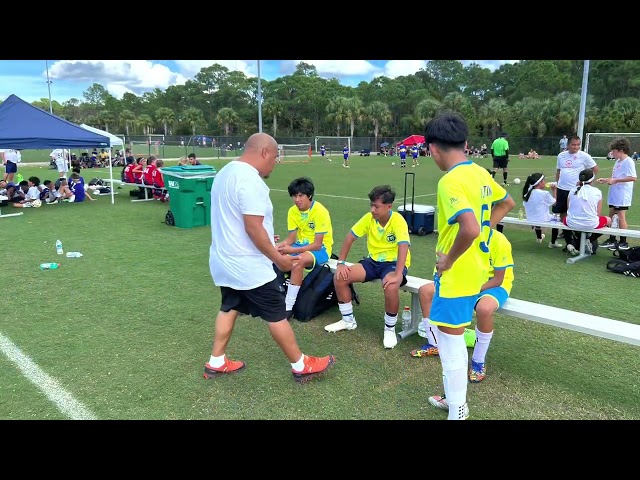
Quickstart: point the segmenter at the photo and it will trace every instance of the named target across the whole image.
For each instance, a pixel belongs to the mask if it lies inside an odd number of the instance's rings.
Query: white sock
[[[352,302],[347,302],[349,303],[340,303],[338,304],[340,313],[342,314],[342,319],[346,322],[355,322],[355,317],[353,314],[353,309]]]
[[[218,368],[225,364],[225,354],[224,354],[221,356],[216,357],[212,355],[210,356],[209,365],[214,368]]]
[[[427,333],[427,340],[430,345],[437,347],[438,345],[438,334],[439,330],[438,327],[430,323],[430,319],[426,318],[422,318],[427,324],[426,335]]]
[[[454,420],[465,419],[460,413],[466,402],[467,385],[468,381],[467,377],[468,357],[464,335],[454,335],[445,333],[441,331],[438,333],[439,347],[439,356],[441,361],[443,372],[443,380],[445,395],[449,405],[449,420]]]
[[[385,324],[385,330],[395,331],[395,326],[397,322],[397,314],[394,316],[390,316],[385,312],[384,318]]]
[[[473,350],[472,361],[479,363],[484,363],[487,352],[493,335],[493,331],[488,333],[484,333],[479,331],[476,326],[476,343]]]
[[[301,286],[297,285],[291,285],[291,283],[288,287],[286,296],[285,300],[286,306],[286,311],[292,310],[294,305],[296,301],[297,296]]]
[[[291,366],[293,370],[299,372],[303,370],[304,368],[304,360],[305,356],[303,353],[299,360],[295,363],[291,363]]]

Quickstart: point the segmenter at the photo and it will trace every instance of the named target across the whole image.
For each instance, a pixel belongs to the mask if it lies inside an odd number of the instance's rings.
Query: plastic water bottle
[[[423,338],[427,338],[427,331],[428,327],[427,322],[426,320],[422,320],[419,322],[418,331],[418,335]]]
[[[67,258],[78,258],[83,256],[83,254],[79,252],[67,252],[66,255]]]
[[[518,218],[519,220],[523,220],[524,218],[524,212],[523,207],[520,207],[518,213]]]
[[[402,314],[402,323],[403,331],[407,331],[411,328],[411,324],[412,316],[411,311],[409,306],[405,306],[403,311]]]
[[[55,243],[56,249],[56,251],[58,255],[62,255],[64,253],[63,248],[62,242],[60,240],[56,240],[56,245]]]
[[[40,269],[43,270],[55,269],[59,268],[60,264],[58,263],[44,263],[40,264]]]

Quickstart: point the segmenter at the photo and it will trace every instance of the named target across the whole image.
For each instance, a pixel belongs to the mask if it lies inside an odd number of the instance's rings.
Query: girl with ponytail
[[[553,217],[548,209],[556,203],[555,193],[556,195],[556,183],[549,184],[552,194],[545,189],[546,186],[545,177],[542,173],[534,173],[528,176],[523,187],[523,203],[525,210],[527,219],[533,222],[537,221],[544,222],[552,221]],[[553,228],[551,240],[549,244],[549,248],[562,248],[562,244],[557,243],[559,229]],[[536,241],[541,244],[545,237],[542,232],[542,228],[535,226]]]

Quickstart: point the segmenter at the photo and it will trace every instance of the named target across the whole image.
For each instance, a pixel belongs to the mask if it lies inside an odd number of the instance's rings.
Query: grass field
[[[259,318],[239,317],[227,354],[248,364],[239,375],[205,381],[201,371],[210,354],[214,320],[221,298],[209,275],[208,254],[211,238],[209,227],[180,229],[162,224],[168,206],[159,202],[132,203],[124,188],[111,205],[109,195],[81,204],[45,205],[38,209],[26,209],[21,217],[0,218],[4,273],[4,314],[0,319],[0,415],[1,419],[54,419],[77,418],[120,419],[445,419],[446,415],[428,405],[427,396],[442,393],[440,361],[436,358],[411,359],[409,351],[424,342],[416,335],[401,341],[393,351],[382,348],[383,304],[379,285],[355,285],[363,303],[355,308],[358,330],[327,334],[322,328],[340,317],[336,309],[305,323],[291,321],[303,352],[314,355],[335,354],[338,363],[324,378],[301,386],[293,382],[289,364]],[[640,419],[638,347],[497,314],[495,332],[487,358],[488,377],[483,383],[468,385],[471,419]],[[637,280],[606,272],[605,265],[612,253],[605,251],[574,265],[566,265],[566,254],[536,242],[531,229],[506,226],[504,231],[513,244],[515,267],[513,297],[640,324],[634,293],[640,285]],[[337,252],[350,227],[369,209],[367,194],[375,185],[390,183],[397,191],[396,205],[403,205],[405,171],[381,156],[363,157],[353,156],[350,169],[342,169],[340,157],[324,164],[315,156],[311,163],[278,164],[269,179],[277,233],[286,234],[286,212],[292,203],[286,192],[288,183],[297,176],[311,176],[316,186],[316,198],[331,211]],[[415,173],[415,203],[435,205],[436,185],[442,174],[429,158],[421,158],[420,166],[407,171]],[[434,267],[436,234],[412,237],[412,275],[429,278]],[[509,180],[537,171],[553,176],[556,158],[546,157],[540,160],[511,160]],[[26,178],[55,179],[56,170],[20,165],[19,172]],[[634,204],[628,215],[630,228],[640,228],[640,195],[636,184]],[[59,258],[55,253],[55,239],[62,240],[65,251],[82,251],[84,258]],[[356,261],[366,252],[364,239],[355,243],[347,260]],[[520,206],[522,186],[510,184],[509,192]],[[61,262],[58,270],[39,271],[40,262]],[[106,171],[84,170],[85,178],[108,176]],[[601,176],[611,173],[612,162],[601,161]],[[220,169],[226,161],[204,161]],[[410,294],[401,292],[403,304],[410,304]],[[489,158],[476,161],[490,167]],[[18,210],[3,206],[3,214]]]

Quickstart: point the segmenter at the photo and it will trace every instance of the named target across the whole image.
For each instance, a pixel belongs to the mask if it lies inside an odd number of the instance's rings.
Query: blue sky
[[[47,63],[51,90],[51,98],[61,103],[73,97],[84,101],[82,93],[94,83],[102,84],[114,97],[121,98],[124,93],[129,92],[139,95],[157,88],[164,90],[171,85],[183,84],[194,77],[202,68],[217,63],[235,71],[240,71],[249,76],[257,76],[257,60],[29,60],[0,60],[0,101],[13,94],[28,102],[49,98],[47,82]],[[270,80],[292,73],[300,61],[316,66],[319,75],[325,78],[338,78],[342,85],[355,86],[362,81],[371,81],[374,77],[382,75],[392,78],[415,73],[425,66],[429,60],[260,60],[260,74],[263,79]],[[486,68],[493,70],[505,63],[514,63],[514,60],[461,60],[464,65],[475,62]]]

